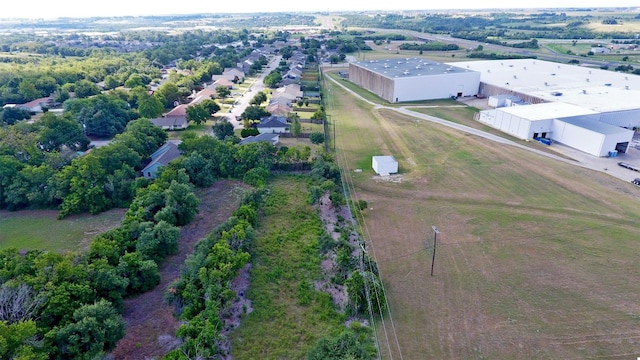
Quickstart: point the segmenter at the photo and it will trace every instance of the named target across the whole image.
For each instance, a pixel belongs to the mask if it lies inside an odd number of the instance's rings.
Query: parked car
[[[636,184],[634,185],[640,186],[640,178],[635,178],[635,179],[630,182],[634,184]]]

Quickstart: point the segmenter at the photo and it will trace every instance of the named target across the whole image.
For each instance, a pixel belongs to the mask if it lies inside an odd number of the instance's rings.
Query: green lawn
[[[29,210],[13,212],[0,211],[0,248],[14,247],[20,249],[37,249],[61,252],[83,250],[87,248],[92,238],[105,231],[118,226],[124,217],[124,210],[116,209],[97,215],[90,215],[86,214],[69,216],[62,220],[57,220],[57,211],[47,210],[39,210],[33,211]]]
[[[261,213],[254,246],[250,285],[248,296],[252,301],[253,311],[242,320],[240,327],[231,334],[233,358],[238,360],[247,359],[303,359],[320,337],[333,334],[343,328],[344,317],[334,310],[330,295],[313,290],[314,281],[321,277],[318,242],[322,226],[318,213],[307,201],[306,181],[304,177],[284,176],[276,178],[270,185],[271,191],[261,208]],[[310,299],[306,305],[302,299]]]

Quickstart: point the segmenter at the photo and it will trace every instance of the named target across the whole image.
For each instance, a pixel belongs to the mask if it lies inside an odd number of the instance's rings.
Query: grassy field
[[[318,239],[322,226],[319,216],[314,208],[307,203],[306,180],[302,177],[280,177],[271,184],[271,192],[262,207],[253,255],[250,285],[248,296],[252,301],[253,312],[243,319],[239,328],[231,334],[233,359],[302,359],[319,338],[325,335],[333,334],[342,327],[343,317],[334,310],[330,295],[313,290],[313,284],[321,275],[321,267],[319,258]]]
[[[97,215],[90,215],[86,214],[69,216],[62,220],[57,220],[58,211],[49,210],[29,210],[14,212],[0,211],[0,248],[14,247],[20,249],[37,249],[62,252],[82,250],[86,249],[94,236],[119,225],[123,218],[125,209],[116,209]]]
[[[550,359],[615,358],[635,358],[640,352],[640,306],[638,302],[640,268],[637,264],[640,229],[636,225],[640,214],[638,190],[633,186],[603,174],[545,158],[523,150],[500,146],[483,139],[396,113],[391,109],[378,109],[355,99],[339,87],[327,81],[331,89],[327,111],[337,122],[338,146],[342,167],[353,183],[351,196],[368,201],[362,230],[378,263],[390,305],[390,315],[377,328],[383,358],[422,359],[426,358],[495,359],[546,358]],[[370,155],[392,154],[399,160],[401,182],[382,181],[373,175]],[[433,243],[432,224],[440,229],[434,277],[429,275]]]

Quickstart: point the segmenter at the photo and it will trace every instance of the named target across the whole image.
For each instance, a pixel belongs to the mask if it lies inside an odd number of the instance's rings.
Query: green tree
[[[264,78],[263,82],[265,86],[272,88],[276,87],[278,83],[282,80],[282,76],[280,72],[281,71],[275,70],[271,72]]]
[[[127,294],[130,295],[140,294],[152,289],[160,283],[160,276],[157,264],[151,260],[145,260],[141,254],[137,252],[133,252],[131,253],[125,253],[120,259],[118,270],[123,276],[129,280],[129,285],[127,289]]]
[[[100,90],[98,86],[89,80],[84,79],[76,82],[75,85],[75,93],[77,98],[86,98],[91,96],[100,94]]]
[[[227,86],[220,85],[215,88],[216,93],[219,99],[220,98],[224,98],[228,97],[231,93],[231,92]]]
[[[38,354],[34,346],[35,341],[37,334],[37,328],[34,320],[28,320],[10,324],[0,320],[0,358],[5,359],[46,359],[46,354]]]
[[[142,87],[146,86],[142,78],[139,74],[131,74],[124,84],[125,86],[126,87],[131,89],[137,87]]]
[[[292,117],[292,121],[291,128],[290,133],[291,131],[292,136],[296,137],[300,136],[300,135],[302,131],[301,124],[297,115],[296,115]]]
[[[108,75],[104,78],[105,88],[106,89],[108,90],[117,88],[120,84],[120,82],[116,76],[112,75]]]
[[[346,330],[334,337],[325,337],[320,339],[312,350],[307,354],[307,360],[368,360],[375,357],[369,354],[365,346],[361,343],[356,334],[351,331]]]
[[[38,90],[32,81],[28,80],[24,80],[19,83],[18,92],[23,98],[27,102],[39,98],[42,94]]]
[[[164,109],[163,105],[157,97],[150,95],[146,94],[138,100],[138,112],[141,117],[150,119],[158,117],[163,113]]]
[[[245,110],[241,115],[242,120],[243,119],[252,120],[259,120],[264,117],[270,116],[271,114],[263,108],[262,107],[253,105],[254,106],[248,106]]]
[[[154,94],[154,96],[157,96],[160,101],[164,104],[165,108],[169,108],[173,107],[175,102],[180,103],[181,98],[181,94],[180,90],[176,84],[170,82],[166,82],[158,88],[158,89]]]
[[[93,304],[87,304],[74,311],[73,316],[74,321],[57,330],[55,334],[55,340],[59,353],[63,358],[90,359],[94,359],[114,349],[116,344],[124,335],[125,322],[122,318],[109,302],[104,299]]]
[[[35,83],[35,86],[40,93],[46,96],[51,95],[58,87],[58,85],[55,78],[51,76],[45,76],[47,75],[38,77]]]
[[[13,107],[9,107],[2,110],[0,114],[0,120],[4,123],[8,125],[12,125],[21,120],[28,119],[32,118],[29,111],[19,108]]]
[[[165,206],[154,216],[154,220],[159,222],[163,220],[173,225],[180,226],[184,225],[190,222],[198,211],[198,206],[200,202],[191,189],[190,185],[178,183],[174,180],[169,187],[165,190],[163,194],[165,201]]]
[[[311,133],[309,138],[312,143],[315,144],[320,144],[324,142],[324,134],[320,132],[314,132],[312,133]]]
[[[233,136],[234,134],[234,126],[230,122],[225,119],[215,123],[212,128],[214,134],[217,139],[222,140],[226,139],[229,136]]]
[[[149,227],[139,236],[136,247],[137,251],[142,254],[145,259],[149,259],[159,263],[166,257],[177,253],[178,249],[178,239],[180,235],[180,229],[164,221],[161,221],[154,225]]]
[[[90,142],[84,133],[82,126],[69,115],[57,116],[51,113],[45,113],[39,122],[43,129],[39,133],[39,144],[43,147],[45,151],[61,150],[63,146],[67,147],[74,150],[86,150]]]
[[[195,104],[197,105],[192,105],[186,108],[187,119],[193,122],[198,125],[210,118],[210,113],[206,107],[201,104]]]
[[[220,111],[220,107],[215,100],[211,99],[206,99],[202,101],[199,104],[206,108],[209,114],[212,115]]]

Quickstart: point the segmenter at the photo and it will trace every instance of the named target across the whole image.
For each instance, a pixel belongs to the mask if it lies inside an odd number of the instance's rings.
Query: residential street
[[[229,121],[233,124],[236,129],[243,127],[242,122],[235,119],[241,115],[249,104],[250,100],[254,97],[257,92],[263,91],[265,87],[263,81],[266,76],[272,71],[276,69],[283,58],[279,55],[273,57],[269,63],[258,76],[250,87],[248,91],[244,92],[234,105],[231,112],[226,115]]]

